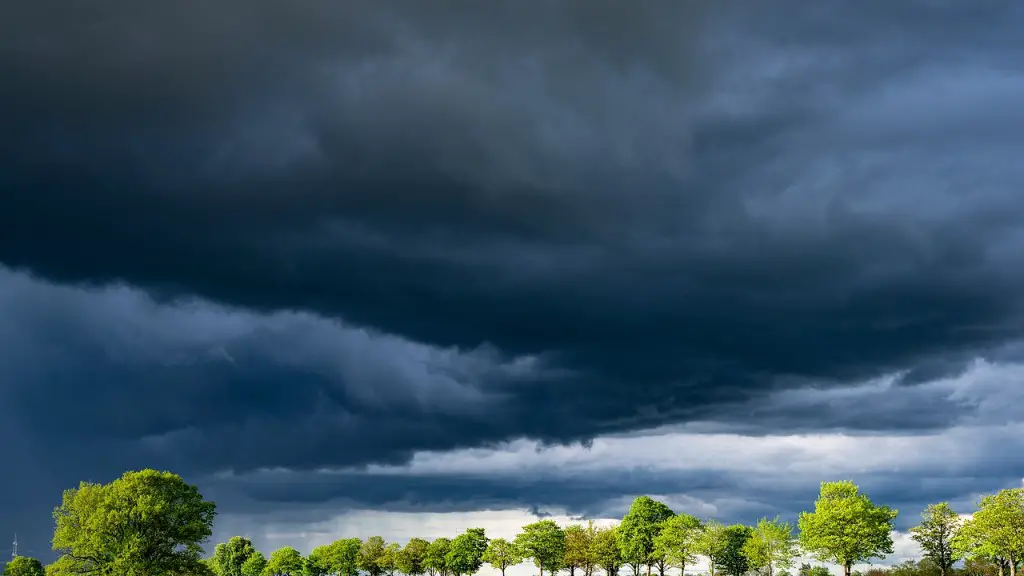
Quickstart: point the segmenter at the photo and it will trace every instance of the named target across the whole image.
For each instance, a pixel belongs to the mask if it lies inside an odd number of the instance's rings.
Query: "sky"
[[[147,467],[176,471],[219,505],[213,543],[244,533],[266,552],[285,544],[304,551],[342,536],[449,537],[472,525],[507,538],[536,517],[607,522],[621,516],[635,496],[649,493],[679,511],[736,523],[811,510],[821,481],[851,479],[875,501],[900,509],[891,564],[918,554],[906,533],[927,503],[946,501],[968,514],[982,494],[1022,484],[1024,437],[1024,162],[1024,4],[1010,0],[814,2],[489,2],[186,0],[172,3],[32,1],[0,3],[0,412],[5,466],[0,478],[0,536],[17,532],[22,552],[48,559],[53,507],[81,480],[108,482],[126,470]]]

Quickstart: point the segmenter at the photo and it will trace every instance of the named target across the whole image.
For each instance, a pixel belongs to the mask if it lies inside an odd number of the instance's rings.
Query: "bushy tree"
[[[815,504],[815,512],[802,512],[799,517],[799,542],[804,549],[820,560],[837,564],[843,567],[844,576],[850,576],[852,564],[874,558],[881,558],[893,552],[891,533],[898,512],[886,506],[875,505],[852,481],[822,482],[819,497]]]
[[[654,543],[657,554],[665,559],[669,566],[678,567],[684,575],[687,566],[696,561],[696,540],[701,530],[701,523],[696,517],[685,513],[680,513],[669,518],[663,523],[661,529],[655,538]]]
[[[448,576],[448,571],[446,561],[446,557],[451,545],[451,539],[440,537],[431,542],[428,547],[424,560],[424,567],[428,576]]]
[[[663,522],[674,515],[673,511],[663,503],[646,496],[640,496],[634,500],[625,516],[619,525],[617,533],[619,546],[624,560],[631,565],[646,565],[648,576],[651,568],[657,560],[654,540],[661,528]]]
[[[514,543],[502,538],[495,538],[490,541],[484,554],[482,560],[491,566],[495,569],[500,571],[503,576],[508,568],[522,563],[525,558],[522,550]]]
[[[578,524],[570,525],[564,529],[565,539],[565,551],[562,564],[562,568],[569,571],[569,576],[574,576],[577,569],[582,570],[585,576],[589,576],[589,572],[593,564],[591,547],[594,531],[592,523],[588,527]]]
[[[515,544],[523,551],[526,558],[531,558],[539,570],[539,576],[543,576],[545,568],[552,574],[560,568],[565,554],[565,532],[553,520],[545,519],[524,526],[515,539]]]
[[[947,576],[956,561],[961,560],[962,552],[954,544],[963,521],[950,507],[947,502],[928,505],[922,515],[922,522],[910,530],[912,539],[920,545],[925,556],[933,561],[937,567],[941,576]]]
[[[268,560],[262,574],[264,576],[303,576],[305,571],[305,562],[300,552],[291,546],[284,546],[274,551]]]
[[[482,557],[487,548],[488,541],[483,528],[470,528],[451,541],[450,548],[445,558],[449,572],[454,576],[464,576],[475,574],[482,565]]]
[[[592,544],[592,551],[595,564],[605,571],[605,576],[616,576],[619,572],[623,563],[621,551],[618,544],[617,537],[617,526],[606,528],[598,529],[594,536]]]
[[[384,539],[380,536],[372,536],[363,542],[357,555],[357,567],[361,570],[365,571],[369,576],[380,576],[383,572],[381,561],[385,554],[386,546]]]
[[[794,559],[798,554],[796,539],[793,534],[792,524],[781,522],[777,516],[772,521],[765,518],[759,520],[743,549],[744,554],[748,560],[750,567],[756,570],[765,570],[768,576],[775,576],[776,569],[792,567]]]
[[[257,551],[242,564],[241,571],[243,576],[261,576],[267,564],[267,560],[261,552]]]
[[[742,576],[750,569],[748,560],[743,552],[744,548],[751,537],[753,529],[748,526],[737,524],[726,527],[724,531],[725,544],[718,562],[724,573],[730,576]]]
[[[410,576],[421,576],[424,572],[424,562],[430,542],[420,538],[411,538],[403,549],[399,557],[399,563],[398,567],[399,571]]]
[[[717,576],[717,569],[725,553],[728,542],[726,527],[717,521],[709,520],[704,523],[702,528],[695,541],[694,552],[698,555],[707,558],[709,565],[709,576]]]
[[[957,550],[977,556],[986,557],[1007,567],[1011,576],[1016,576],[1016,568],[1024,558],[1024,488],[1002,490],[995,494],[983,497],[972,519],[964,524],[960,531],[963,535]]]
[[[15,556],[6,564],[2,573],[5,576],[45,576],[45,570],[41,562],[36,558],[24,556]]]
[[[357,561],[362,542],[359,538],[345,538],[313,549],[307,559],[307,570],[310,576],[357,576],[358,572]]]
[[[52,547],[61,555],[48,571],[54,576],[89,573],[108,574],[182,574],[205,573],[207,569],[201,558],[203,543],[210,537],[216,508],[214,503],[204,500],[197,487],[187,484],[176,474],[147,469],[127,473],[106,485],[83,482],[78,487],[64,491],[61,505],[54,510],[55,527]]]
[[[384,575],[393,576],[398,569],[401,562],[402,549],[398,543],[391,543],[384,547],[383,551],[378,560],[378,565]]]
[[[210,564],[211,568],[217,576],[242,576],[242,565],[257,551],[249,539],[239,536],[235,536],[224,542],[216,545]]]

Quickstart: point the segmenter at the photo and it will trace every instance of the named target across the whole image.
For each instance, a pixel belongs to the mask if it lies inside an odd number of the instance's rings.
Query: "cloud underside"
[[[181,2],[161,7],[112,2],[73,6],[40,0],[0,5],[0,191],[0,428],[32,474],[0,480],[0,504],[36,516],[78,479],[108,479],[128,466],[175,468],[251,511],[331,500],[339,508],[430,509],[510,506],[601,515],[635,492],[657,492],[717,502],[729,517],[797,510],[826,476],[862,476],[882,497],[916,506],[929,497],[963,499],[1020,476],[1000,455],[1020,419],[1011,409],[1019,367],[1024,263],[1021,78],[1007,72],[1022,56],[1020,4],[996,1],[960,6],[820,3],[812,10],[655,1],[627,8],[615,2],[550,2],[526,12],[503,3],[424,6],[411,2]],[[733,451],[785,463],[832,441],[858,454],[821,467],[751,470],[754,460],[725,465]],[[881,462],[873,457],[950,448],[967,464]],[[606,443],[663,442],[679,442],[673,452],[615,465],[646,449],[636,445],[594,460]],[[582,472],[563,474],[558,449],[584,455]],[[479,470],[451,460],[444,475],[429,468],[431,459],[460,458],[488,463]],[[550,448],[535,455],[521,447],[535,441]],[[792,436],[798,448],[763,444]],[[926,489],[904,478],[929,478]]]

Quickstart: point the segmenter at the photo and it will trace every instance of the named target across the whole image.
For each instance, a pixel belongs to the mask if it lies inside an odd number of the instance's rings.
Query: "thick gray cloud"
[[[113,1],[76,5],[41,0],[0,5],[0,262],[1,424],[27,463],[24,477],[0,480],[47,497],[2,496],[27,514],[83,476],[104,478],[135,465],[165,465],[195,476],[276,466],[301,470],[407,460],[414,452],[493,444],[523,436],[556,443],[698,419],[703,429],[763,433],[830,429],[935,431],[977,416],[979,407],[961,399],[916,393],[924,383],[958,372],[974,357],[1014,359],[1021,335],[1023,274],[1021,107],[1024,8],[1018,3],[777,3],[760,7],[691,2],[513,4],[382,2],[181,2],[161,7]],[[899,373],[901,385],[857,395],[858,404],[806,395],[806,386],[829,389]],[[537,505],[571,500],[553,485],[534,487]],[[508,487],[480,483],[479,501],[508,499]],[[423,491],[442,495],[463,488],[443,483]]]

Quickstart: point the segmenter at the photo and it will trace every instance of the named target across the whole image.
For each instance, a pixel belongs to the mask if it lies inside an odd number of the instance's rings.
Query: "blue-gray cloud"
[[[975,357],[1012,358],[1021,336],[1024,250],[1021,153],[1020,4],[994,1],[962,5],[821,2],[812,9],[789,2],[740,10],[720,3],[653,2],[624,10],[615,2],[553,2],[527,12],[507,4],[456,3],[443,10],[410,2],[186,3],[157,7],[115,2],[70,7],[40,0],[0,5],[0,191],[0,369],[0,422],[27,467],[5,493],[17,522],[40,513],[78,478],[105,478],[136,465],[170,466],[199,478],[216,471],[400,463],[416,451],[493,444],[525,435],[555,444],[685,421],[749,433],[827,429],[936,431],[977,415],[977,405],[948,397],[915,395],[913,388],[961,370]],[[902,384],[846,405],[800,399],[803,386],[831,388],[898,373]],[[479,499],[501,499],[502,487],[481,483]],[[577,498],[549,486],[536,501]]]

